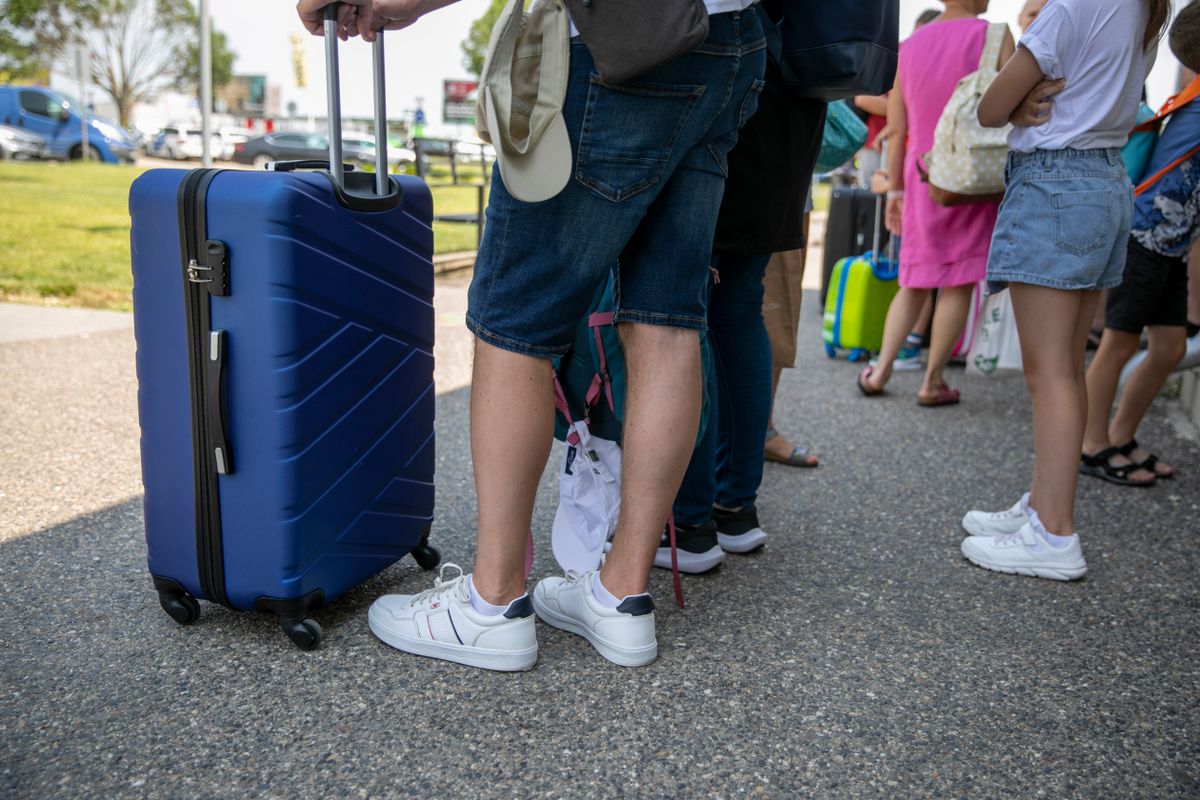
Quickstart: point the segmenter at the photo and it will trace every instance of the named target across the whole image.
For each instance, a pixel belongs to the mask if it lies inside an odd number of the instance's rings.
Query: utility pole
[[[202,150],[202,165],[207,168],[212,166],[212,154],[211,149],[212,127],[211,113],[212,109],[212,64],[211,41],[211,24],[209,16],[208,0],[199,0],[200,26],[200,90]]]
[[[84,162],[90,160],[91,152],[89,141],[90,115],[86,99],[90,77],[90,50],[85,42],[81,41],[75,48],[76,72],[78,80],[78,100],[81,108],[77,109],[81,123],[81,157]]]

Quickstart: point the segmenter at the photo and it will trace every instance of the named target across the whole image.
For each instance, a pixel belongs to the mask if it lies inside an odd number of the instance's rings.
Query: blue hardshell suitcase
[[[181,624],[196,621],[199,597],[233,608],[276,613],[288,637],[305,650],[319,645],[321,628],[306,615],[411,552],[425,569],[436,566],[439,556],[427,543],[433,512],[434,443],[432,205],[429,189],[419,179],[392,176],[385,183],[366,173],[298,172],[300,164],[276,165],[279,171],[151,170],[137,179],[130,194],[139,413],[149,567],[163,608]]]

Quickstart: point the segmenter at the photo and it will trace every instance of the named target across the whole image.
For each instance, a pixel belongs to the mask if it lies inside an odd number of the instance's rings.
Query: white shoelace
[[[447,562],[441,566],[433,587],[417,594],[410,600],[410,606],[415,607],[430,601],[439,596],[453,594],[459,601],[469,601],[469,590],[467,584],[468,577],[457,564]],[[448,580],[444,579],[445,571],[450,568],[457,570],[458,575]]]

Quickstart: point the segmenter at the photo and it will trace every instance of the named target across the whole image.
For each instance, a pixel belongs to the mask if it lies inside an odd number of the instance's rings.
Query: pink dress
[[[917,160],[932,149],[935,127],[959,80],[978,69],[989,23],[980,19],[960,19],[924,25],[901,45],[899,56],[900,83],[907,112],[908,136],[904,167],[906,193],[903,208],[899,285],[911,288],[941,288],[975,283],[985,278],[989,247],[999,208],[999,202],[982,202],[948,208],[934,203],[916,168]]]

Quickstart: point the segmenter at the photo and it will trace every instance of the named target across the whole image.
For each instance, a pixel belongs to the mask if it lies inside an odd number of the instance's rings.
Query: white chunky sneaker
[[[998,512],[988,512],[976,510],[970,511],[965,515],[962,521],[962,527],[973,536],[982,536],[986,537],[1008,535],[1016,533],[1029,521],[1028,506],[1030,494],[1026,493],[1015,505],[1008,509]]]
[[[415,595],[385,595],[376,600],[369,610],[369,628],[383,642],[404,652],[452,661],[470,666],[501,671],[525,670],[534,666],[537,658],[537,643],[532,604],[527,594],[513,601],[502,614],[491,616],[479,613],[470,604],[468,578],[456,564],[444,564],[433,588]],[[447,568],[458,570],[458,576],[448,581],[442,578]]]
[[[964,539],[961,546],[963,555],[974,564],[993,571],[1059,580],[1073,580],[1083,577],[1087,570],[1078,535],[1073,535],[1065,546],[1057,547],[1051,546],[1045,537],[1036,531],[1031,523],[1027,523],[1017,532],[1009,535],[989,536],[971,536]]]
[[[539,618],[555,627],[581,636],[588,640],[603,657],[616,664],[631,667],[649,664],[657,657],[654,605],[649,593],[626,597],[616,609],[603,606],[594,598],[591,582],[598,573],[595,569],[582,574],[570,570],[565,577],[548,577],[539,582],[532,593],[533,606]]]

